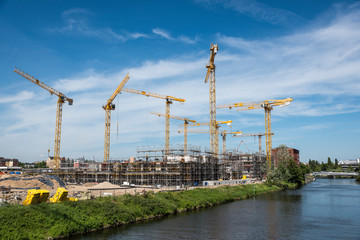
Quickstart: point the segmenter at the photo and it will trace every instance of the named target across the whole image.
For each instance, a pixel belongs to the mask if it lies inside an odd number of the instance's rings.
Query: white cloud
[[[34,97],[34,93],[29,91],[21,91],[15,95],[1,96],[0,99],[0,104],[8,103],[12,103],[17,102],[29,100],[33,98]]]
[[[96,73],[93,69],[89,69],[78,75],[69,78],[59,79],[53,88],[58,89],[67,92],[76,92],[87,91],[93,89],[95,89],[101,85],[109,82],[109,79],[102,74],[100,73]]]
[[[272,113],[274,124],[280,123],[284,120],[300,116],[305,117],[327,116],[348,113],[360,112],[358,104],[360,89],[358,78],[360,74],[360,11],[354,7],[349,14],[339,14],[326,25],[313,25],[312,29],[302,30],[287,36],[257,41],[219,34],[218,39],[220,49],[215,60],[216,67],[217,103],[221,104],[293,97],[294,101],[288,108],[276,108]],[[174,102],[171,106],[171,114],[205,122],[209,121],[209,85],[204,83],[206,70],[205,65],[208,61],[208,47],[202,57],[184,57],[187,53],[177,58],[146,61],[141,64],[109,73],[100,72],[94,69],[58,80],[54,87],[62,91],[71,93],[69,97],[74,99],[74,106],[64,106],[63,117],[61,155],[72,157],[85,155],[89,158],[95,157],[102,161],[104,139],[104,111],[101,107],[111,95],[117,86],[129,71],[131,77],[125,87],[137,89],[186,99],[185,105]],[[124,157],[134,155],[137,145],[164,145],[164,119],[148,114],[152,111],[165,113],[165,100],[127,93],[123,93],[114,100],[116,110],[112,111],[111,146],[110,157],[120,156]],[[24,146],[24,152],[46,153],[48,146],[49,132],[51,132],[50,146],[52,149],[57,97],[49,96],[39,99],[29,95],[28,99],[34,100],[26,104],[17,103],[9,118],[16,120],[1,131],[0,145],[5,149],[15,149],[11,151],[15,157],[18,146]],[[218,109],[217,114],[218,120],[233,120],[233,129],[248,132],[264,132],[264,110],[238,112]],[[184,137],[176,132],[182,121],[171,120],[171,144],[182,143]],[[191,135],[188,143],[194,142],[208,146],[208,135],[197,136]],[[7,103],[19,98],[26,93],[13,96],[0,97],[0,102]],[[170,33],[158,31],[159,36],[172,38]],[[320,126],[302,126],[310,130]],[[117,140],[117,124],[119,120],[119,139]]]
[[[205,64],[203,63],[207,60],[203,59],[177,60],[168,59],[170,60],[148,61],[144,62],[140,67],[136,67],[127,69],[125,69],[125,72],[129,72],[130,74],[136,81],[141,80],[159,79],[167,77],[171,77],[180,76],[185,72],[190,72],[195,73],[193,72],[200,71],[204,68]]]
[[[66,11],[62,13],[63,20],[65,25],[59,28],[48,29],[48,32],[65,34],[79,36],[83,36],[87,37],[100,39],[107,42],[114,43],[125,42],[129,40],[143,38],[151,39],[159,36],[168,40],[182,42],[188,44],[193,44],[197,42],[198,38],[192,39],[190,37],[183,35],[176,37],[172,37],[170,33],[164,29],[156,28],[152,29],[152,34],[148,34],[139,32],[130,32],[123,30],[119,33],[115,31],[111,28],[107,26],[105,27],[95,27],[91,25],[89,18],[93,14],[89,11],[87,9],[75,8]]]
[[[148,34],[135,32],[131,33],[124,31],[122,33],[118,33],[109,27],[99,27],[97,28],[91,25],[89,20],[89,16],[94,15],[86,9],[75,8],[63,12],[62,15],[65,25],[59,28],[48,29],[50,32],[57,33],[75,35],[96,38],[109,42],[116,43],[121,42],[125,42],[131,39],[146,38],[150,37]]]
[[[169,40],[183,42],[189,44],[193,44],[197,42],[197,37],[194,39],[189,38],[188,36],[182,35],[181,35],[177,37],[172,37],[170,33],[167,31],[163,29],[157,28],[155,28],[151,31],[156,35],[161,36],[161,37],[166,39]]]
[[[152,30],[153,33],[158,35],[169,40],[173,40],[170,34],[166,31],[162,29],[156,28]]]
[[[226,9],[230,9],[234,11],[254,18],[259,21],[267,22],[271,24],[278,25],[289,25],[304,22],[304,19],[292,12],[287,10],[275,8],[269,6],[265,4],[259,2],[255,0],[196,0],[194,1],[211,7],[220,5]]]
[[[329,125],[321,124],[313,124],[311,125],[305,125],[301,127],[300,128],[300,129],[308,131],[314,131],[318,130],[327,129],[331,127]]]
[[[221,59],[221,51],[217,60],[217,83],[218,103],[232,103],[291,97],[295,98],[292,105],[297,106],[294,114],[310,116],[320,116],[356,112],[360,111],[356,103],[345,102],[354,100],[350,97],[359,97],[360,85],[358,78],[360,74],[360,7],[350,9],[347,14],[339,13],[326,25],[314,25],[312,29],[301,30],[294,34],[273,39],[261,40],[248,40],[237,37],[218,35],[219,46],[223,45],[226,50],[224,59]],[[318,100],[313,102],[309,100],[303,104],[295,100],[312,97]],[[328,96],[334,96],[335,100],[326,104],[321,103]],[[341,99],[341,103],[337,102]]]

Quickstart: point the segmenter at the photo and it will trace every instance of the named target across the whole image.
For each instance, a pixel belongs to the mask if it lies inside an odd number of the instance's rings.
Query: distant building
[[[46,161],[46,165],[48,168],[52,168],[52,169],[56,168],[56,163],[55,165],[54,157],[51,156],[50,155]],[[61,157],[63,158],[59,158],[60,160],[59,165],[60,167],[62,163],[66,161],[65,157]]]
[[[9,174],[20,174],[22,169],[21,167],[18,167],[18,163],[19,163],[18,159],[9,159],[2,157],[0,157],[0,175]]]
[[[0,166],[3,167],[17,167],[19,162],[18,159],[9,159],[2,157],[0,157]]]
[[[355,160],[349,160],[339,161],[339,163],[338,163],[342,168],[344,170],[348,170],[349,167],[352,167],[353,169],[357,168],[360,164],[360,158],[359,158]]]
[[[297,165],[300,165],[299,150],[292,148],[287,147],[287,150],[289,154],[294,160]],[[281,159],[278,159],[278,153],[280,148],[279,147],[277,148],[273,148],[271,151],[272,160],[275,166],[278,166],[279,162],[280,164]]]

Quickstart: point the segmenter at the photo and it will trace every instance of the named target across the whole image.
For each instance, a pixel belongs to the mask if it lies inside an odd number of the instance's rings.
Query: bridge
[[[354,178],[359,175],[359,173],[353,172],[325,172],[321,171],[323,172],[314,172],[311,174],[315,177],[319,177],[336,178]]]

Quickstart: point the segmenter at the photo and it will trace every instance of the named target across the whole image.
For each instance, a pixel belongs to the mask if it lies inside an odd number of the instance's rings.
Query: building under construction
[[[237,152],[231,152],[217,156],[210,152],[205,151],[203,152],[198,148],[193,147],[187,150],[187,155],[184,155],[184,148],[174,148],[170,149],[169,154],[165,155],[164,149],[159,150],[153,149],[142,149],[137,151],[137,156],[125,161],[110,161],[107,163],[98,163],[94,161],[88,161],[84,159],[72,160],[62,158],[59,171],[50,173],[58,175],[65,181],[69,183],[76,183],[97,182],[108,181],[115,184],[123,184],[149,186],[195,186],[200,185],[205,181],[242,179],[244,175],[251,178],[262,179],[261,167],[265,162],[265,155],[257,154],[245,154]]]

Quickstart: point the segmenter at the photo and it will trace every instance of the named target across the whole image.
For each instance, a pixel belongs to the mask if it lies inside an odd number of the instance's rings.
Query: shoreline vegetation
[[[149,192],[140,195],[132,195],[126,194],[121,196],[111,197],[113,196],[75,202],[66,202],[55,204],[43,203],[35,205],[26,206],[18,205],[9,205],[0,208],[0,239],[52,239],[69,237],[103,229],[146,220],[167,215],[209,207],[238,200],[246,199],[254,196],[286,189],[296,189],[296,184],[283,183],[279,186],[262,183],[260,184],[254,184],[230,186],[222,186],[215,188],[200,188],[192,190],[169,192],[161,192],[157,193]]]

